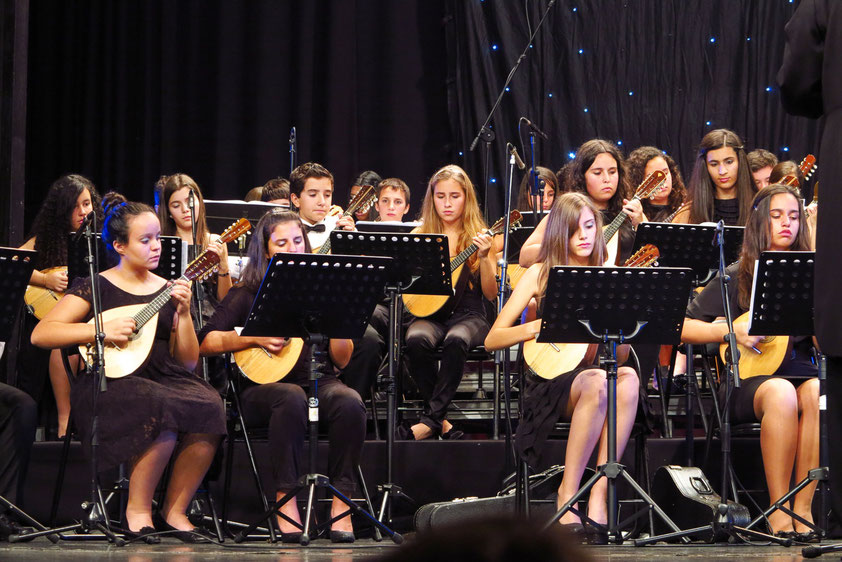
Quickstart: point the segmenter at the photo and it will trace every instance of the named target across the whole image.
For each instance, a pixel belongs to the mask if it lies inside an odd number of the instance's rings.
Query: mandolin
[[[263,384],[277,382],[283,379],[292,369],[298,360],[303,348],[303,338],[290,338],[288,344],[276,354],[260,346],[253,346],[233,353],[235,362],[243,375],[253,382]]]
[[[43,319],[55,306],[60,299],[64,296],[63,292],[54,291],[45,287],[32,285],[28,285],[24,296],[24,300],[28,311],[38,319]],[[43,270],[44,274],[63,270],[66,274],[68,268],[64,265]]]
[[[789,340],[789,336],[766,336],[756,346],[757,351],[739,344],[737,345],[739,352],[739,368],[740,380],[762,375],[772,375],[780,366],[787,354]],[[747,325],[750,318],[750,313],[746,312],[734,320],[734,325]],[[728,344],[720,344],[720,356],[723,362],[727,362],[726,355],[728,348]]]
[[[153,345],[159,311],[170,299],[173,287],[172,283],[149,303],[118,307],[103,311],[101,315],[101,320],[103,324],[113,319],[129,317],[134,319],[136,327],[128,342],[122,347],[110,342],[104,346],[104,360],[107,378],[121,378],[136,372],[145,362]],[[189,264],[181,278],[188,281],[202,280],[211,274],[219,266],[219,256],[213,252],[205,251]],[[248,232],[250,225],[248,219],[242,218],[223,232],[219,239],[220,243],[227,243]],[[82,356],[86,357],[93,344],[79,345]],[[94,318],[87,323],[93,324]]]
[[[362,187],[352,199],[349,204],[348,208],[341,214],[340,218],[353,215],[356,212],[365,212],[373,205],[376,200],[376,193],[373,186],[368,185]],[[324,244],[312,253],[319,254],[329,254],[331,247],[331,241],[329,236]],[[339,209],[337,206],[333,206],[328,214],[332,216],[337,213],[331,212],[334,208]]]
[[[537,337],[524,342],[523,353],[524,360],[531,370],[538,376],[545,379],[553,379],[576,368],[582,364],[590,364],[595,358],[599,344],[565,343],[537,343]],[[648,267],[654,265],[660,256],[658,248],[650,243],[642,247],[624,263],[624,267]]]
[[[605,265],[614,265],[616,261],[619,247],[619,237],[617,234],[621,226],[628,218],[628,214],[624,211],[620,211],[610,224],[606,225],[603,230],[603,235],[606,246],[606,258]],[[663,186],[666,176],[662,171],[657,170],[644,179],[637,189],[631,200],[633,201],[647,198],[651,196],[659,189]]]
[[[446,295],[426,295],[404,294],[402,297],[404,305],[409,312],[418,318],[429,317],[443,308],[453,296]],[[479,248],[475,244],[471,244],[450,260],[451,270],[452,286],[456,287],[460,278],[464,264]],[[507,222],[509,230],[521,223],[522,215],[518,210],[512,210],[507,221],[505,217],[501,218],[489,229],[484,233],[493,236],[502,233]]]

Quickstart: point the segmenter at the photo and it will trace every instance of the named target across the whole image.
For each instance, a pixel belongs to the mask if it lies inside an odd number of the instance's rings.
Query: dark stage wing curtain
[[[359,171],[371,168],[386,176],[403,177],[419,198],[430,170],[448,161],[451,149],[446,107],[444,1],[396,2],[389,0],[257,0],[241,1],[107,0],[98,2],[40,0],[31,3],[29,64],[27,180],[27,229],[49,184],[62,173],[79,172],[92,178],[100,190],[117,189],[133,199],[151,202],[153,182],[162,174],[182,171],[194,177],[208,198],[240,198],[252,187],[289,172],[288,138],[291,126],[298,127],[299,163],[310,159],[324,163],[335,174],[338,202],[345,204],[349,183]]]
[[[538,142],[536,162],[557,171],[584,140],[599,137],[615,141],[626,154],[639,145],[652,144],[668,152],[680,164],[685,180],[690,174],[698,143],[707,130],[730,127],[743,138],[747,149],[766,148],[782,159],[798,160],[817,149],[817,124],[784,114],[774,78],[782,60],[785,26],[796,5],[783,1],[739,0],[557,0],[491,122],[497,138],[492,147],[489,199],[489,219],[502,215],[507,141],[517,142],[517,119],[525,115],[549,134],[550,140]],[[527,12],[533,30],[549,1],[449,0],[448,37],[450,63],[449,112],[455,127],[456,150],[482,192],[483,174],[482,144],[469,154],[468,148],[491,108],[508,73],[528,41]]]

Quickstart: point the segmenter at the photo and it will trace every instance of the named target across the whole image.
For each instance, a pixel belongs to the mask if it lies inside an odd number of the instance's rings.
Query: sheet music
[[[752,282],[752,287],[750,299],[750,304],[747,331],[750,335],[752,332],[752,324],[754,317],[754,311],[755,293],[757,289],[758,275],[759,266],[760,262],[759,260],[755,260],[754,269],[754,274]]]

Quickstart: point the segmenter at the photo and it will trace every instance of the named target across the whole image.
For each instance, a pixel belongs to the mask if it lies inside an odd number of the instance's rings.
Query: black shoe
[[[36,532],[34,528],[20,525],[18,522],[10,518],[5,514],[0,514],[0,541],[8,541],[9,535],[16,535],[16,542],[24,542],[28,540],[32,540],[31,538],[27,539],[26,535]]]
[[[415,440],[415,436],[410,426],[406,421],[395,427],[395,440]]]
[[[150,526],[146,526],[141,528],[139,532],[134,532],[127,528],[122,531],[126,540],[131,541],[141,540],[147,544],[160,544],[161,541],[159,536],[155,535],[156,529]]]
[[[587,542],[587,533],[585,527],[580,523],[570,523],[561,525],[562,532],[566,534],[572,540],[583,544]]]
[[[602,525],[596,526],[589,524],[585,526],[585,530],[588,544],[593,545],[608,545],[608,532],[606,527]]]
[[[332,543],[352,543],[356,540],[353,531],[346,531],[330,530],[330,539]]]
[[[292,532],[281,532],[281,536],[280,539],[281,543],[289,544],[300,543],[301,538],[303,533],[300,531],[296,531]]]
[[[440,437],[441,440],[458,440],[462,439],[465,435],[463,431],[451,427],[449,431],[441,434]]]
[[[816,543],[821,542],[821,538],[820,533],[812,529],[807,532],[802,533],[800,532],[795,532],[794,540],[803,543]]]
[[[191,531],[184,531],[177,529],[168,523],[159,512],[153,515],[153,520],[156,530],[166,532],[166,536],[171,536],[185,543],[192,544],[207,543],[211,541],[210,537],[204,529],[194,527]]]

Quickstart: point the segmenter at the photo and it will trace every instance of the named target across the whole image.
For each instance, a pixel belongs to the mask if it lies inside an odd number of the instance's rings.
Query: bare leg
[[[353,528],[351,515],[349,513],[348,515],[337,521],[331,525],[331,530],[342,531],[348,531],[353,532]],[[331,518],[335,517],[348,510],[348,505],[337,498],[335,496],[332,501],[330,514]]]
[[[761,384],[756,393],[753,402],[755,415],[761,422],[761,448],[766,479],[771,501],[775,501],[782,497],[788,490],[795,458],[798,435],[798,399],[794,386],[783,378],[773,378]],[[793,531],[792,517],[779,510],[769,516],[769,522],[773,533],[780,531]]]
[[[63,363],[60,349],[53,349],[50,354],[49,365],[49,375],[56,402],[58,418],[58,438],[64,437],[67,430],[71,406],[70,401],[70,382]],[[70,364],[75,374],[78,370],[79,360],[78,356],[69,357]]]
[[[617,390],[617,460],[621,457],[624,451],[634,424],[638,406],[639,382],[636,372],[631,367],[620,367],[618,371]],[[591,490],[588,505],[588,517],[598,523],[607,523],[607,482],[606,478],[601,478]],[[607,419],[603,424],[600,437],[597,465],[604,464],[607,460],[608,447],[607,440]]]
[[[605,417],[606,400],[605,381],[605,372],[598,369],[589,369],[579,373],[572,385],[566,413],[571,421],[564,462],[565,468],[559,489],[557,503],[559,508],[570,499],[578,489],[584,469],[598,439],[602,421]],[[564,524],[581,523],[580,517],[569,511],[562,516],[559,523]]]
[[[296,498],[292,498],[280,508],[280,512],[288,517],[300,525],[301,521],[300,514]],[[279,516],[276,516],[279,528],[282,533],[289,533],[300,532],[301,528],[295,526]],[[276,493],[276,501],[281,499],[291,490],[278,490]]]
[[[798,429],[798,443],[796,452],[795,471],[795,481],[800,481],[806,477],[809,470],[819,467],[819,379],[809,379],[800,385],[797,392],[800,417]],[[793,511],[808,521],[813,522],[811,507],[817,483],[814,481],[795,496],[793,503]],[[810,531],[808,527],[793,519],[795,530],[802,533]]]
[[[168,524],[179,530],[189,531],[195,528],[186,515],[187,508],[210,465],[220,439],[219,435],[201,434],[186,434],[182,440],[176,455],[162,511],[164,517]]]
[[[137,532],[144,527],[153,526],[151,509],[153,496],[157,485],[176,445],[176,434],[172,432],[162,432],[159,436],[140,456],[136,458],[130,474],[129,491],[126,512],[127,525],[129,530]]]

